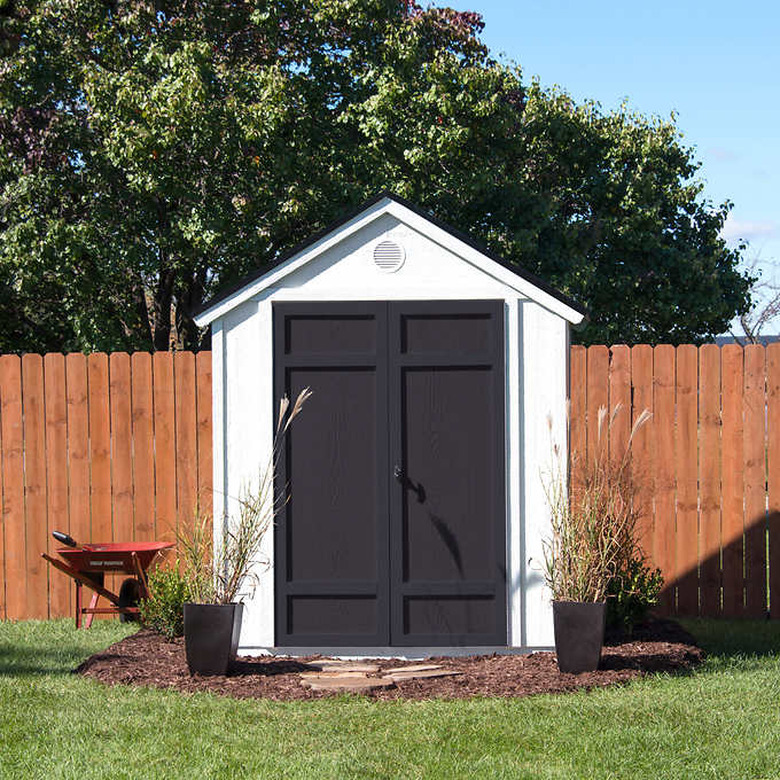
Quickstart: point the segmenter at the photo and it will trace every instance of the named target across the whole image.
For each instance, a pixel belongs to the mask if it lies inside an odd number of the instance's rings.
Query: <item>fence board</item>
[[[147,353],[134,353],[131,359],[131,390],[133,453],[134,501],[134,540],[149,541],[156,539],[155,509],[154,444],[153,413],[152,356]]]
[[[697,436],[698,420],[697,402],[698,394],[698,352],[695,346],[685,345],[677,348],[677,387],[676,400],[677,406],[676,445],[677,496],[676,512],[675,577],[677,588],[677,615],[694,616],[698,614],[698,458]]]
[[[186,524],[191,522],[196,509],[197,499],[197,409],[196,405],[197,391],[194,354],[187,352],[177,352],[174,357],[175,397],[175,417],[176,457],[179,473],[176,481],[178,522]]]
[[[767,430],[768,514],[769,554],[769,588],[770,616],[775,619],[780,618],[780,343],[772,343],[767,348]]]
[[[91,468],[90,491],[91,517],[92,524],[91,531],[92,540],[98,542],[113,539],[113,528],[111,508],[111,454],[108,356],[104,353],[91,353],[87,359],[90,460]]]
[[[2,470],[3,474],[3,520],[5,536],[5,568],[6,576],[5,605],[7,618],[13,620],[27,618],[25,539],[24,499],[24,452],[21,365],[19,356],[0,356],[0,384],[2,388],[1,415],[3,454]]]
[[[132,460],[131,378],[130,369],[130,356],[125,353],[112,353],[109,359],[109,378],[111,437],[111,484],[113,527],[113,538],[122,541],[129,541],[133,539],[134,492],[133,487]]]
[[[44,385],[46,422],[47,531],[46,540],[49,554],[53,554],[53,550],[57,545],[49,533],[54,529],[70,533],[68,498],[67,441],[67,421],[65,359],[62,354],[51,353],[44,356]],[[54,618],[72,615],[72,589],[65,577],[53,576],[49,572],[49,615]]]
[[[26,614],[31,618],[44,619],[48,617],[48,566],[40,556],[47,549],[46,484],[45,414],[44,401],[43,363],[41,355],[25,354],[22,358],[22,381],[25,476],[25,547],[27,602]]]
[[[721,543],[720,536],[721,514],[721,491],[720,468],[721,434],[720,390],[721,386],[720,348],[713,344],[700,347],[700,366],[699,370],[700,408],[699,412],[700,442],[699,480],[700,488],[700,611],[702,615],[716,617],[721,612]]]
[[[2,413],[3,391],[2,383],[0,386],[0,620],[6,619],[6,600],[5,587],[6,583],[5,566],[5,543],[3,487],[2,459],[3,449],[2,424]]]
[[[654,348],[654,372],[653,391],[654,414],[653,423],[655,452],[654,523],[653,554],[655,563],[661,570],[665,583],[659,602],[659,611],[668,614],[674,611],[675,597],[674,589],[675,579],[675,490],[676,486],[675,463],[675,349],[669,345],[660,345]]]
[[[211,515],[213,504],[212,482],[213,476],[212,438],[212,364],[211,353],[203,351],[197,354],[196,358],[197,390],[197,455],[198,467],[197,498],[200,509],[207,514]]]
[[[609,409],[610,415],[609,438],[610,456],[613,461],[619,461],[624,458],[628,444],[631,426],[631,382],[630,349],[624,345],[616,345],[610,350],[609,371]]]
[[[752,617],[765,617],[767,606],[766,583],[766,462],[765,435],[766,404],[765,393],[765,347],[758,345],[748,345],[744,352],[744,529],[745,615]]]
[[[587,351],[587,457],[589,461],[598,456],[599,450],[608,448],[608,433],[605,427],[599,428],[599,409],[609,410],[609,350],[604,346],[590,346]]]
[[[91,529],[92,540],[98,542],[115,539],[112,512],[111,477],[110,401],[109,378],[109,362],[108,355],[104,353],[91,353],[87,359],[90,462],[91,466],[90,483]],[[106,586],[110,589],[118,588],[117,575],[106,575]],[[106,616],[96,616],[100,619]]]
[[[68,442],[69,498],[70,533],[77,542],[92,541],[90,499],[90,474],[89,429],[87,363],[85,356],[80,354],[68,354],[66,358],[66,395]]]
[[[175,415],[173,357],[171,353],[156,352],[153,356],[153,389],[154,411],[156,521],[156,533],[159,539],[174,540],[177,526],[176,503],[176,481],[177,471],[175,459]]]
[[[582,346],[573,346],[571,350],[570,373],[570,406],[569,415],[570,421],[569,444],[572,461],[575,466],[579,459],[586,456],[587,436],[587,349]]]
[[[727,617],[737,617],[743,615],[743,483],[743,349],[736,345],[727,345],[721,349],[722,377],[722,537],[723,612]]]
[[[632,472],[637,485],[637,501],[640,508],[640,546],[646,556],[652,557],[654,529],[653,500],[653,466],[654,462],[653,439],[653,421],[638,429],[632,444]],[[647,345],[636,345],[631,350],[632,380],[632,426],[644,410],[653,413],[653,349]]]

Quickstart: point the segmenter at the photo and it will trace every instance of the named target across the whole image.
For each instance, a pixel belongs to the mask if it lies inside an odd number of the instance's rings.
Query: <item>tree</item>
[[[193,325],[192,312],[215,291],[262,265],[380,189],[390,189],[414,201],[590,306],[593,318],[579,336],[584,341],[695,340],[724,330],[731,317],[748,306],[750,278],[737,270],[738,255],[717,238],[729,204],[716,209],[702,199],[692,152],[682,147],[674,121],[649,120],[622,110],[604,115],[594,104],[577,105],[565,94],[522,84],[520,70],[495,62],[479,39],[480,17],[396,0],[73,0],[7,1],[0,61],[0,301],[0,349],[12,350],[198,347],[203,337]]]
[[[749,308],[739,314],[738,321],[742,333],[736,332],[734,328],[730,329],[731,334],[738,343],[747,344],[760,344],[765,337],[764,329],[771,324],[776,322],[780,316],[780,285],[777,281],[776,277],[778,266],[777,262],[762,263],[759,254],[754,254],[746,263],[751,275],[755,275],[756,280],[752,289],[754,296]],[[763,278],[761,272],[761,265],[768,266],[772,272],[772,279]]]

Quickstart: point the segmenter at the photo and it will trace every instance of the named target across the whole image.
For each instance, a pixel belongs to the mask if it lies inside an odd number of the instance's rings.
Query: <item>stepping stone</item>
[[[383,674],[395,682],[399,682],[417,679],[432,678],[459,675],[463,672],[452,670],[440,669],[436,669],[416,671],[408,671],[403,669],[397,670],[388,670]]]
[[[387,678],[380,678],[358,677],[325,677],[317,679],[307,679],[301,680],[301,685],[315,691],[366,693],[376,690],[395,687],[394,681]]]
[[[379,669],[379,664],[344,661],[336,659],[325,659],[325,660],[307,663],[306,666],[313,671],[344,672],[371,673],[376,673]]]
[[[365,679],[367,675],[363,672],[349,671],[340,671],[322,670],[320,671],[311,671],[298,673],[301,679],[315,679],[332,678],[336,679],[351,678]]]
[[[431,664],[418,664],[416,665],[412,665],[395,667],[386,670],[386,673],[411,672],[416,672],[434,670],[442,668],[441,665]]]

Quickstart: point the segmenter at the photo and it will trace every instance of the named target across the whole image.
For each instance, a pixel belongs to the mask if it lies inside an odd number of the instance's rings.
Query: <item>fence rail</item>
[[[211,410],[211,353],[163,353],[0,356],[0,619],[46,618],[73,614],[71,581],[48,570],[39,553],[53,548],[50,530],[65,530],[78,540],[171,539],[178,523],[188,522],[198,501],[210,508],[212,471]],[[614,448],[627,442],[632,421],[647,407],[654,416],[635,436],[633,464],[642,487],[640,498],[646,514],[642,546],[666,577],[661,608],[667,614],[717,616],[780,616],[780,346],[617,346],[571,347],[571,449],[588,456],[596,447],[598,408],[624,406],[609,434]]]
[[[73,590],[69,579],[51,571],[39,553],[53,550],[52,530],[64,530],[79,541],[144,540],[173,537],[177,524],[191,517],[197,501],[211,507],[212,461],[211,422],[211,353],[171,353],[61,354],[0,356],[0,499],[2,507],[2,532],[0,536],[0,617],[11,619],[58,617],[73,614]]]

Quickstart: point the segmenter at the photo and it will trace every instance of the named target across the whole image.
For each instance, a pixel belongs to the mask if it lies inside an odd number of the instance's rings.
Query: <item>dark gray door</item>
[[[278,475],[278,486],[289,485],[290,498],[276,525],[276,643],[281,646],[342,645],[500,645],[506,642],[503,304],[495,301],[453,302],[274,304],[276,397],[310,386],[314,394],[290,431]]]

